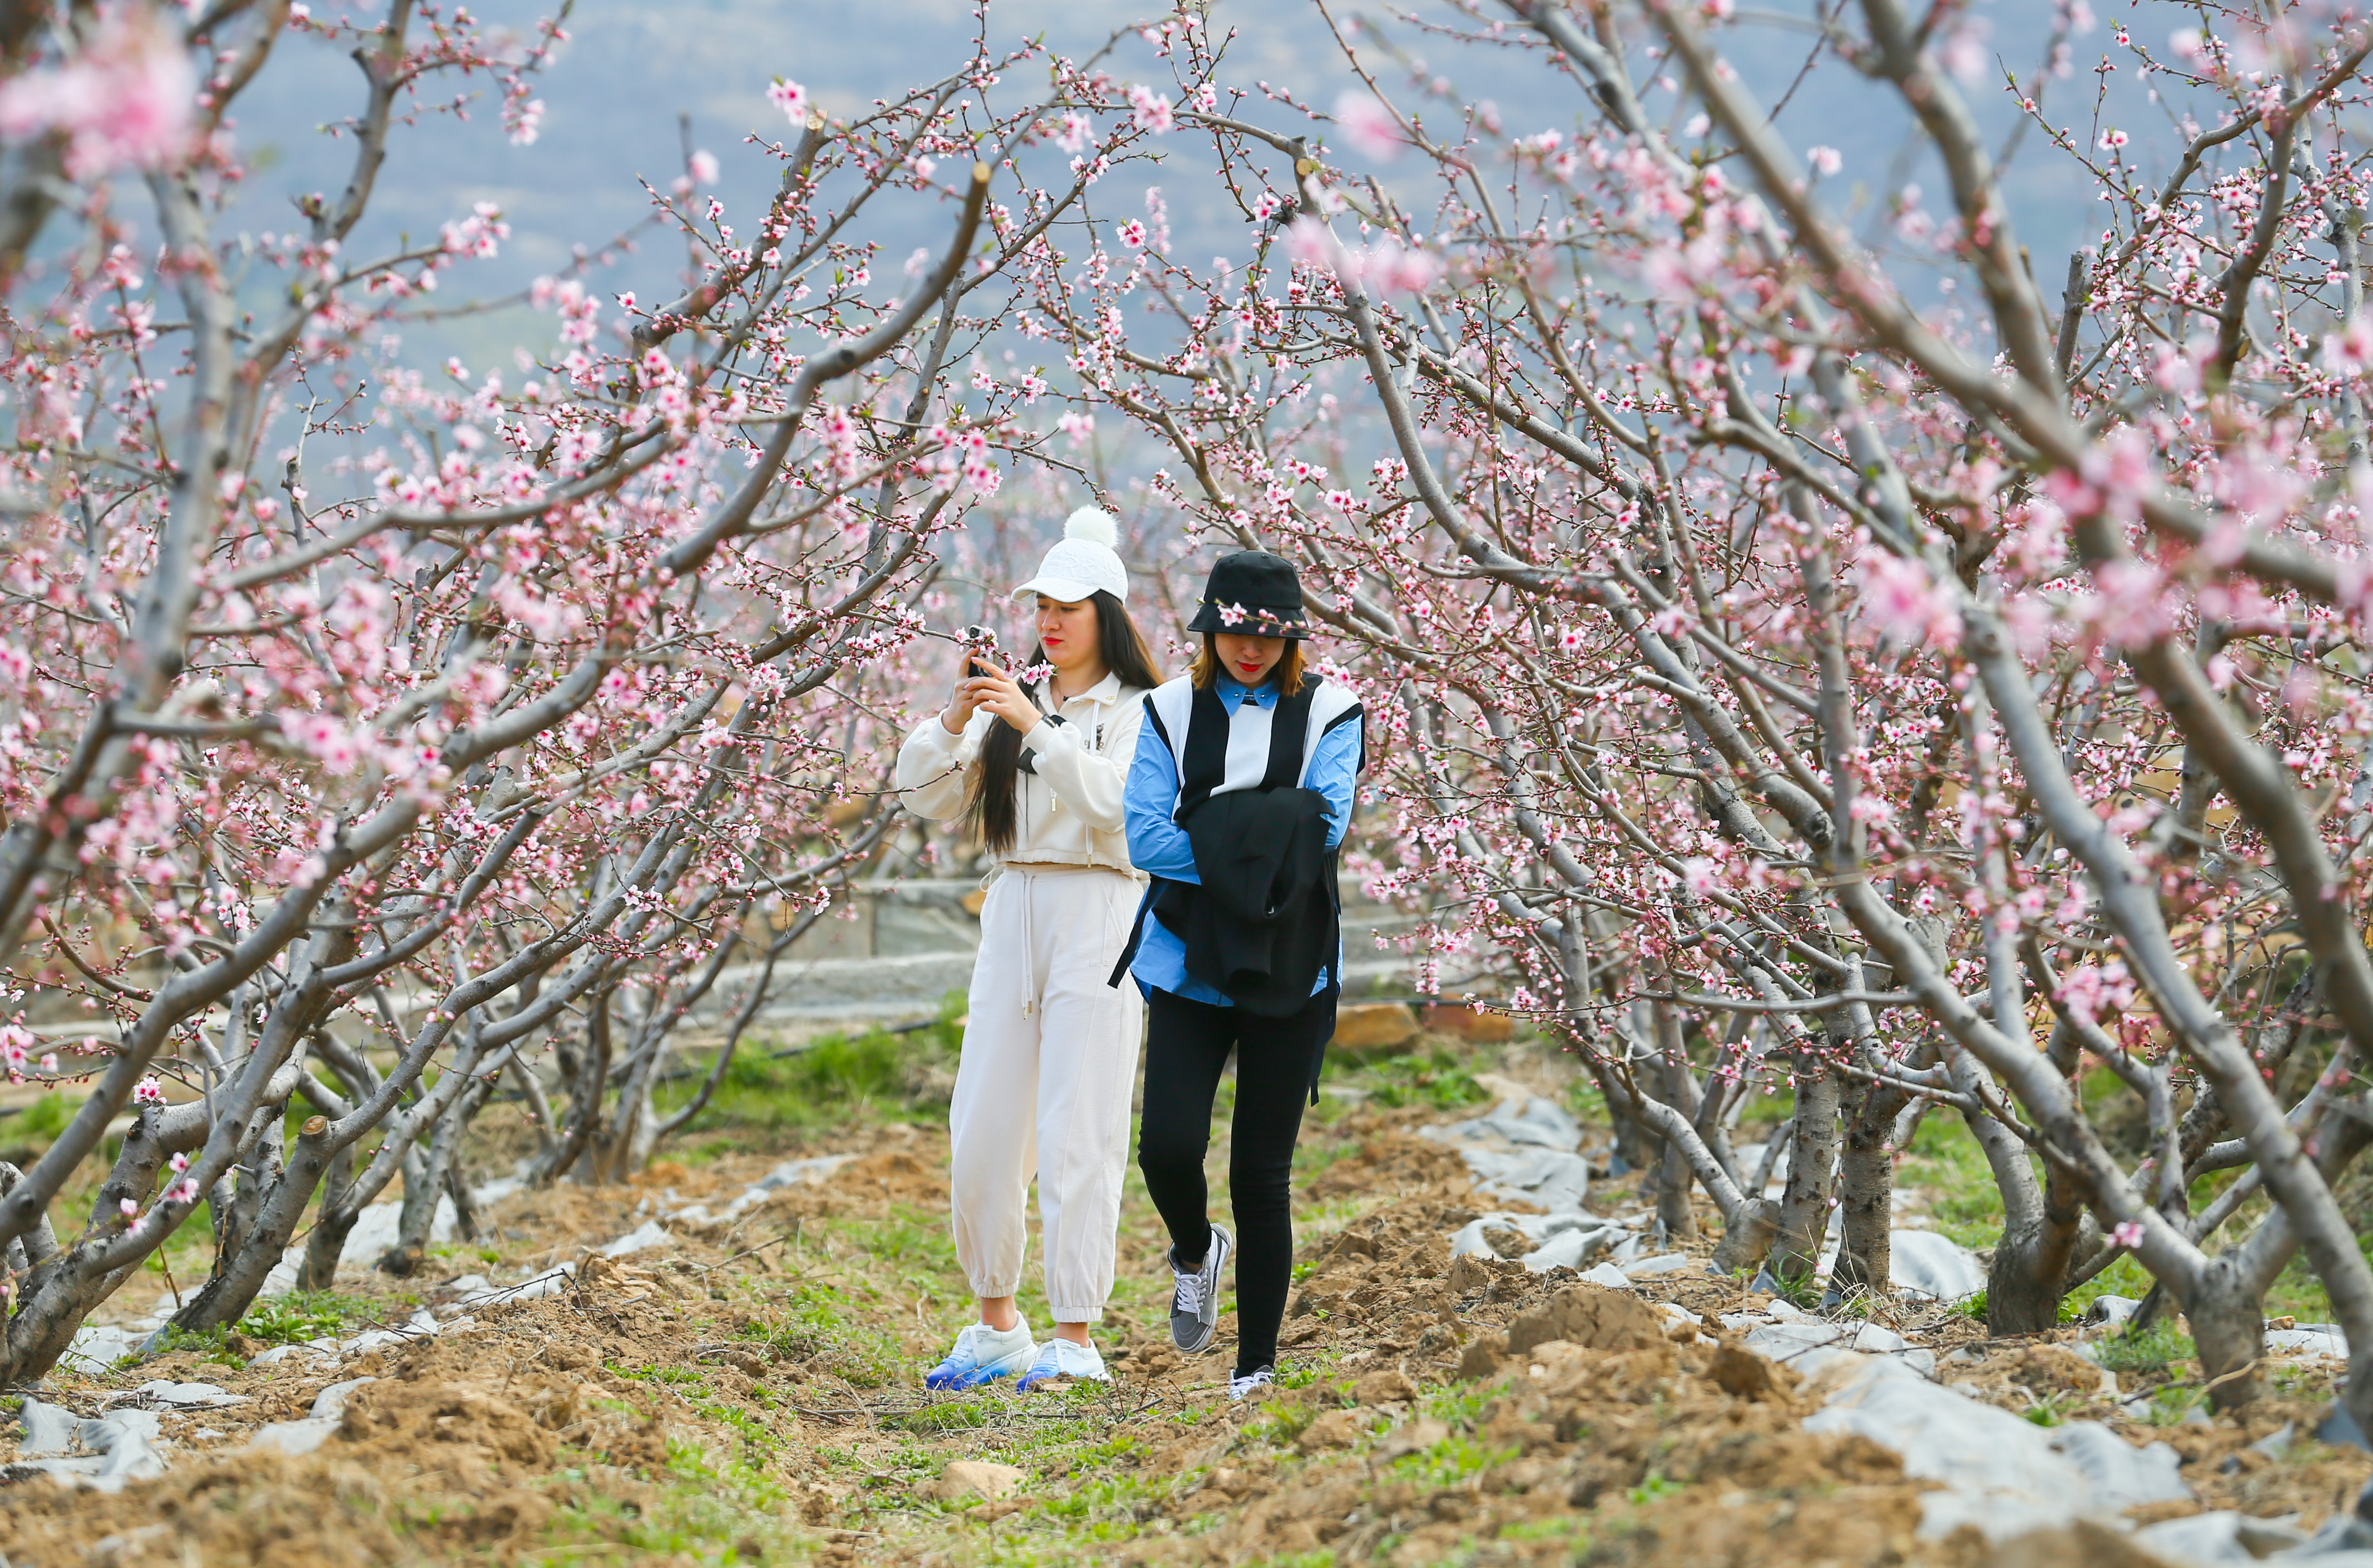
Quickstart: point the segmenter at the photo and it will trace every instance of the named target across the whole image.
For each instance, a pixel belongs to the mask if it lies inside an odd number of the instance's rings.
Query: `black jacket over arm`
[[[1334,965],[1340,942],[1334,853],[1327,844],[1327,802],[1321,793],[1304,787],[1280,787],[1211,794],[1194,806],[1183,823],[1193,848],[1200,885],[1165,881],[1153,899],[1152,911],[1185,944],[1186,973],[1254,1013],[1287,1017],[1308,1004],[1321,970]]]

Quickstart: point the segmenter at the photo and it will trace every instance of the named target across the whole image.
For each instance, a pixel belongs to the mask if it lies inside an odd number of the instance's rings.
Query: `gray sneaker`
[[[1200,1267],[1191,1271],[1179,1270],[1174,1247],[1167,1256],[1175,1275],[1175,1283],[1170,1316],[1174,1342],[1184,1353],[1196,1354],[1209,1348],[1215,1335],[1219,1310],[1219,1286],[1222,1267],[1233,1247],[1233,1238],[1225,1229],[1213,1223],[1206,1256]]]

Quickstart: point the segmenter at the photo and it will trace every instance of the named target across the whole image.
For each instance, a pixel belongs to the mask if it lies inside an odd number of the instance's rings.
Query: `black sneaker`
[[[1204,1352],[1214,1340],[1219,1311],[1219,1283],[1223,1265],[1233,1247],[1233,1238],[1225,1229],[1213,1223],[1206,1255],[1200,1267],[1191,1271],[1178,1269],[1175,1246],[1167,1254],[1175,1280],[1170,1319],[1175,1346],[1187,1354]]]

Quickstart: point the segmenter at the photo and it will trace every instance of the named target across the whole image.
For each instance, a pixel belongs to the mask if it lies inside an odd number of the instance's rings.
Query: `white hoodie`
[[[1101,682],[1060,705],[1060,721],[1043,717],[1022,739],[1029,766],[1017,773],[1015,838],[1011,848],[998,858],[999,863],[1098,866],[1144,880],[1130,863],[1124,825],[1123,793],[1141,720],[1144,689],[1124,685],[1118,675],[1108,673]],[[957,819],[963,813],[967,772],[997,716],[984,708],[976,711],[961,735],[951,734],[935,713],[910,732],[899,751],[894,778],[903,805],[920,818],[943,823]],[[1032,700],[1044,703],[1037,690],[1031,688]]]

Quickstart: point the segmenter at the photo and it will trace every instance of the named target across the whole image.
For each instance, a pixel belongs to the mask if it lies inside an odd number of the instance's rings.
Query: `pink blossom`
[[[1359,261],[1355,275],[1367,282],[1379,294],[1420,294],[1431,287],[1439,275],[1439,267],[1434,259],[1420,250],[1404,247],[1389,234],[1379,240]]]
[[[1121,243],[1128,249],[1140,249],[1145,244],[1146,231],[1144,224],[1137,219],[1131,218],[1121,224],[1117,231],[1117,236]]]
[[[350,774],[359,766],[364,751],[355,736],[329,714],[283,714],[281,720],[283,731],[291,743],[321,761],[324,767],[333,774]]]
[[[1093,134],[1093,123],[1087,116],[1075,111],[1065,114],[1062,121],[1062,129],[1057,139],[1058,146],[1068,152],[1079,153],[1086,146]]]
[[[18,142],[55,131],[67,137],[67,171],[83,179],[128,165],[153,169],[179,158],[188,144],[197,83],[187,52],[151,9],[126,5],[107,10],[84,51],[54,68],[37,68],[0,86],[0,135]]]
[[[135,1085],[132,1096],[134,1103],[139,1105],[161,1105],[165,1103],[165,1096],[160,1081],[153,1075],[143,1077]]]
[[[1341,270],[1345,252],[1323,218],[1306,213],[1294,220],[1286,229],[1284,238],[1288,254],[1294,262],[1333,272]]]
[[[2145,1227],[2139,1221],[2124,1221],[2113,1226],[2110,1233],[2110,1240],[2113,1246],[2122,1249],[2131,1250],[2142,1245],[2145,1234]]]
[[[1133,85],[1128,88],[1127,97],[1132,108],[1132,122],[1139,128],[1155,135],[1166,135],[1175,128],[1173,102],[1168,97],[1142,85]]]
[[[2172,607],[2164,602],[2165,574],[2159,568],[2145,560],[2129,557],[2109,562],[2095,571],[2094,579],[2100,591],[2091,604],[2093,629],[2112,647],[2137,647],[2154,640],[2172,625]]]
[[[1974,84],[1984,75],[1988,64],[1986,44],[1991,29],[1989,21],[1982,18],[1963,18],[1946,33],[1939,49],[1939,59],[1948,73],[1963,84]]]
[[[1806,158],[1817,176],[1826,178],[1836,175],[1842,167],[1842,157],[1836,148],[1826,146],[1815,146],[1806,149]]]
[[[2362,378],[2373,364],[2373,319],[2360,311],[2340,333],[2325,336],[2323,347],[2326,363],[2332,369],[2353,378]]]
[[[687,161],[687,170],[692,180],[698,185],[713,185],[720,176],[719,165],[714,154],[705,149],[698,149],[692,153]]]
[[[2105,1010],[2113,1018],[2125,1012],[2134,1000],[2135,987],[2122,961],[2113,959],[2103,965],[2085,965],[2063,974],[2057,997],[2073,1014],[2087,1022],[2096,1021]]]
[[[1336,101],[1333,116],[1352,148],[1369,158],[1385,162],[1400,153],[1404,145],[1399,126],[1389,111],[1367,92],[1354,89],[1344,92]]]
[[[777,77],[766,89],[766,99],[783,112],[794,126],[804,127],[810,111],[810,95],[804,87],[798,83]]]
[[[1083,444],[1093,437],[1095,422],[1092,415],[1075,411],[1066,411],[1058,419],[1058,427],[1074,447]]]
[[[532,146],[539,137],[541,122],[546,107],[543,99],[527,98],[522,83],[520,91],[507,98],[501,115],[509,139],[514,145]]]
[[[1962,625],[1952,587],[1935,581],[1921,562],[1875,550],[1864,555],[1857,568],[1859,613],[1873,623],[1882,635],[1911,647],[1948,646],[1958,640]]]

